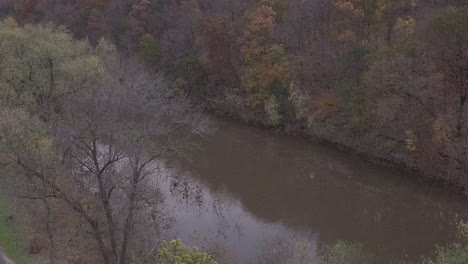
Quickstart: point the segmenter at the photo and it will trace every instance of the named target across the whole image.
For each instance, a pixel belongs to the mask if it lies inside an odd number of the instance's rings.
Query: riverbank
[[[271,130],[275,133],[300,137],[308,141],[332,146],[357,156],[369,163],[375,165],[395,169],[409,175],[419,182],[432,185],[438,185],[462,195],[468,199],[468,175],[464,175],[462,171],[467,168],[454,168],[448,164],[440,166],[440,161],[433,161],[427,160],[426,166],[420,166],[421,162],[418,158],[417,153],[408,150],[405,145],[407,142],[403,139],[390,138],[384,135],[380,135],[372,131],[354,131],[346,126],[330,129],[331,124],[316,124],[315,127],[322,125],[322,129],[314,129],[309,127],[307,123],[302,120],[291,119],[281,125],[272,125],[266,117],[247,109],[233,111],[224,107],[215,104],[207,108],[209,113],[222,118],[227,118],[239,121],[249,125]],[[446,163],[447,155],[441,152],[438,156]],[[390,141],[396,143],[390,147],[385,146]]]
[[[0,264],[16,264],[13,261],[6,256],[1,248],[0,249]]]

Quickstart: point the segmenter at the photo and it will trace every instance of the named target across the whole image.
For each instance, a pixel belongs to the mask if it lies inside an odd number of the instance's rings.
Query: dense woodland
[[[137,55],[151,68],[164,73],[173,89],[190,96],[193,101],[217,112],[334,142],[369,156],[405,165],[424,174],[467,185],[468,137],[466,106],[468,87],[468,8],[465,0],[270,0],[261,1],[247,0],[66,0],[5,0],[0,5],[0,15],[13,17],[19,24],[52,22],[67,27],[77,39],[87,39],[95,46],[102,37],[115,43],[122,54]]]
[[[28,225],[41,236],[30,238],[30,252],[42,253],[40,263],[180,263],[216,263],[209,255],[187,248],[180,241],[160,242],[158,235],[160,198],[152,187],[150,174],[159,173],[152,162],[168,155],[182,155],[194,146],[193,139],[211,134],[212,126],[204,110],[339,144],[371,158],[410,168],[422,174],[464,187],[468,187],[468,0],[113,0],[1,0],[0,5],[0,131],[0,157],[6,182],[16,197],[24,201],[24,210],[37,215]],[[464,243],[453,245],[459,254],[440,248],[439,260],[430,263],[462,263],[467,259],[466,226],[460,225]],[[323,261],[329,263],[372,263],[360,258],[345,262],[340,250],[361,251],[361,247],[345,244],[331,246]],[[156,239],[162,245],[159,251],[154,246]],[[287,263],[310,263],[291,260]]]

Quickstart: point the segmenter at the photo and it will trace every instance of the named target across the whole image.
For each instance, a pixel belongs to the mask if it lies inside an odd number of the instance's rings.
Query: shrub
[[[370,252],[366,250],[363,244],[359,243],[354,243],[342,241],[339,241],[334,244],[330,246],[325,247],[322,258],[328,264],[367,264],[372,263],[374,257]]]
[[[159,251],[156,264],[217,264],[217,262],[213,260],[211,256],[206,253],[201,252],[195,247],[190,248],[186,246],[179,240],[173,240],[170,242],[164,241]]]
[[[446,247],[440,247],[436,252],[436,257],[433,259],[428,259],[424,261],[424,264],[464,264],[468,263],[468,223],[460,222],[458,226],[458,232],[457,234],[460,241],[459,243],[454,243]]]

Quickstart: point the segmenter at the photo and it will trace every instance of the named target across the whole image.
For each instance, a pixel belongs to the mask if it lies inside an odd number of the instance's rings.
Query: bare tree
[[[331,1],[323,0],[302,1],[298,0],[294,0],[289,3],[288,13],[285,19],[284,26],[280,26],[276,34],[281,34],[290,35],[285,37],[290,43],[291,47],[300,52],[310,51],[313,45],[323,40],[330,23],[332,10],[331,7]]]
[[[156,207],[159,199],[152,180],[157,172],[152,162],[163,157],[171,152],[182,154],[186,148],[193,147],[190,143],[194,136],[208,134],[210,125],[207,118],[189,104],[187,100],[172,92],[160,76],[151,76],[145,72],[144,68],[128,60],[123,60],[108,67],[109,74],[94,86],[62,99],[61,104],[63,108],[60,120],[55,124],[42,124],[39,120],[32,118],[15,119],[7,112],[0,125],[0,131],[3,137],[1,148],[6,158],[21,174],[29,186],[39,184],[47,189],[38,193],[42,200],[57,199],[64,203],[85,222],[98,246],[103,263],[130,263],[129,251],[137,218],[147,217]],[[31,151],[32,142],[39,144],[38,148]],[[51,135],[38,138],[37,133]]]
[[[429,28],[430,38],[429,43],[433,46],[436,56],[435,60],[437,60],[448,84],[453,87],[458,98],[457,123],[456,127],[457,131],[457,136],[461,137],[464,124],[464,118],[465,106],[468,96],[468,7],[459,8],[449,7],[440,14],[430,23]]]

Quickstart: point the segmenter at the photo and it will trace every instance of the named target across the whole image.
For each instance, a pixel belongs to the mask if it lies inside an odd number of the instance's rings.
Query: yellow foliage
[[[364,12],[362,9],[358,8],[356,8],[352,1],[349,1],[340,0],[334,3],[335,8],[336,8],[341,11],[344,12],[348,13],[354,16],[364,16]]]
[[[178,78],[172,82],[172,84],[173,88],[179,92],[181,94],[187,94],[188,92],[188,82],[184,79],[180,77]]]
[[[372,34],[387,32],[389,24],[389,14],[396,12],[395,10],[413,5],[403,0],[335,0],[333,2],[333,6],[335,18],[335,24],[337,31],[340,36],[340,41],[351,40],[355,42],[361,42],[364,40],[369,40]],[[354,40],[354,36],[350,35],[347,30],[355,33],[358,41]]]
[[[458,223],[457,230],[457,237],[462,240],[468,242],[468,222],[461,221]]]
[[[11,17],[8,17],[3,21],[4,25],[5,25],[11,28],[14,28],[19,26],[15,19]]]
[[[348,29],[347,28],[344,32],[339,35],[338,39],[343,42],[353,42],[353,43],[357,41],[357,39],[356,34],[352,31]]]
[[[416,24],[416,20],[412,17],[408,17],[405,19],[399,17],[396,22],[395,26],[394,27],[394,31],[403,33],[405,35],[410,35],[414,33],[415,28]]]
[[[449,134],[447,130],[447,126],[443,119],[440,117],[439,117],[433,122],[432,126],[433,130],[433,141],[436,143],[441,144],[445,144],[449,142],[450,142]]]
[[[406,149],[412,152],[416,150],[416,146],[415,141],[416,141],[416,137],[411,129],[407,130],[405,132],[406,137],[405,138],[405,145]]]

